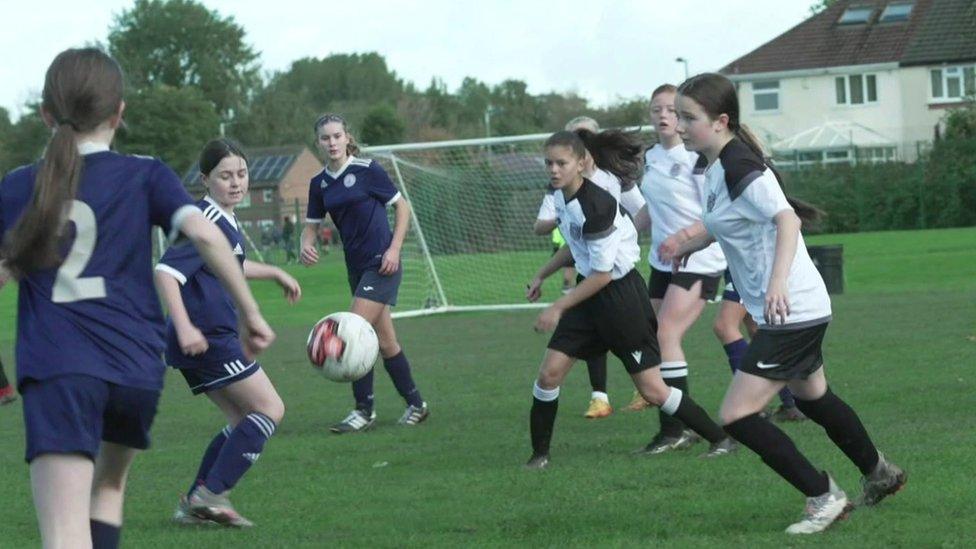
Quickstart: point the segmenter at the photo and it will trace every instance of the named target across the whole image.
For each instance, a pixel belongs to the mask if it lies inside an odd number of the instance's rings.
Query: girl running
[[[726,394],[720,412],[725,431],[758,454],[771,468],[808,498],[803,518],[785,530],[791,534],[819,533],[848,512],[849,499],[826,472],[816,469],[783,431],[759,415],[771,398],[788,384],[802,413],[824,428],[829,437],[862,472],[863,504],[872,505],[900,489],[906,481],[905,473],[879,453],[855,411],[829,389],[823,368],[822,343],[831,315],[830,300],[823,281],[808,254],[800,231],[802,219],[816,219],[818,210],[784,195],[778,174],[768,165],[759,142],[740,122],[736,88],[725,76],[704,73],[685,81],[678,90],[679,132],[687,147],[702,154],[695,170],[705,176],[706,201],[703,222],[684,229],[675,253],[662,249],[662,260],[673,259],[676,268],[686,262],[691,253],[704,249],[714,240],[719,241],[746,308],[759,327]]]
[[[629,216],[625,215],[612,195],[583,177],[586,150],[590,151],[598,163],[614,154],[614,150],[600,145],[607,132],[589,137],[589,147],[577,133],[561,131],[546,141],[545,160],[552,186],[558,190],[554,196],[559,225],[569,244],[542,268],[528,286],[526,296],[529,301],[539,300],[543,279],[574,261],[579,275],[579,283],[570,293],[562,296],[540,314],[535,325],[537,331],[554,331],[533,390],[533,405],[529,417],[533,453],[527,464],[531,469],[548,467],[550,442],[558,406],[559,387],[575,361],[611,351],[620,359],[644,398],[679,418],[713,444],[713,450],[731,445],[731,441],[697,404],[679,389],[668,387],[661,378],[655,318],[645,293],[646,286],[634,266],[640,255],[636,230]]]
[[[302,235],[301,261],[308,267],[317,263],[319,256],[315,240],[317,227],[328,213],[338,229],[343,244],[349,284],[353,299],[350,311],[368,320],[376,330],[384,365],[398,392],[406,401],[407,407],[397,423],[410,426],[419,424],[428,418],[429,410],[413,380],[409,363],[397,339],[389,309],[395,305],[402,276],[400,253],[410,220],[410,206],[397,190],[383,168],[371,160],[355,158],[358,148],[348,131],[345,119],[337,114],[325,114],[314,123],[317,145],[328,159],[326,168],[310,182],[307,220]],[[365,431],[373,426],[376,418],[373,392],[374,376],[372,368],[365,377],[352,383],[355,407],[345,419],[329,428],[335,434]],[[391,206],[395,207],[395,227],[391,233],[385,209]]]
[[[284,406],[269,378],[257,362],[245,355],[238,334],[234,305],[196,249],[190,246],[171,246],[156,266],[156,283],[170,316],[168,324],[166,359],[170,365],[179,369],[194,395],[204,393],[225,415],[228,423],[212,440],[206,449],[197,474],[186,496],[180,499],[174,518],[178,523],[193,524],[209,522],[235,527],[253,526],[251,522],[239,514],[230,503],[229,492],[260,456],[266,443],[282,420]],[[279,268],[246,259],[244,241],[234,211],[248,193],[249,177],[246,156],[237,144],[227,139],[218,139],[207,144],[201,153],[199,165],[207,195],[195,204],[206,218],[218,227],[231,246],[247,279],[273,280],[282,288],[289,302],[294,303],[301,297],[301,288],[295,279]]]
[[[116,154],[109,149],[124,112],[122,71],[116,62],[98,49],[68,49],[57,56],[47,71],[41,105],[42,116],[53,132],[41,162],[11,171],[0,184],[0,259],[19,282],[16,361],[18,386],[23,402],[26,437],[26,454],[42,542],[45,547],[89,546],[112,547],[118,546],[127,473],[138,450],[147,448],[163,380],[163,318],[152,282],[151,227],[156,224],[173,237],[180,231],[189,238],[228,289],[240,312],[245,347],[253,355],[268,346],[275,336],[262,317],[223,235],[193,205],[178,176],[157,159]]]

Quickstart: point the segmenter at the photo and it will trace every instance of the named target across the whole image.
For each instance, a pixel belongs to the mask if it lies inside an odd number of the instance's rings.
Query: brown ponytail
[[[592,157],[596,166],[609,172],[619,178],[623,190],[628,190],[642,177],[643,169],[643,144],[639,139],[636,132],[626,132],[618,130],[606,130],[599,132],[593,132],[586,129],[578,129],[574,132],[579,137]]]
[[[77,134],[94,131],[101,123],[118,113],[122,100],[123,85],[121,68],[111,57],[97,49],[68,49],[57,56],[47,71],[42,98],[42,109],[53,121],[55,127],[37,171],[31,202],[3,243],[2,254],[11,273],[18,278],[37,270],[54,267],[62,261],[60,246],[71,203],[76,196],[83,167],[83,160],[77,149]]]
[[[746,126],[739,121],[740,114],[738,98],[735,87],[729,79],[722,75],[714,73],[703,73],[690,78],[678,86],[678,93],[690,98],[700,105],[710,118],[717,119],[722,113],[728,116],[728,127],[734,135],[749,147],[752,151],[773,173],[781,188],[783,188],[783,179],[770,157],[766,155],[761,142]],[[819,221],[825,213],[807,202],[787,196],[784,188],[784,194],[797,215],[805,223]]]

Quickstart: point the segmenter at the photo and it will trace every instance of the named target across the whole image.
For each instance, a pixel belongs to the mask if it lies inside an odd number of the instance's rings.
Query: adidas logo
[[[253,464],[258,460],[261,454],[259,453],[243,453],[242,456]]]

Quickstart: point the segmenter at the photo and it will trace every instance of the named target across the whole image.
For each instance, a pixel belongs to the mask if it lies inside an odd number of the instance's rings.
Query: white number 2
[[[91,258],[97,239],[97,229],[96,220],[93,210],[86,204],[78,200],[73,200],[69,218],[75,225],[76,231],[75,240],[65,260],[58,271],[52,294],[52,301],[56,303],[68,303],[84,300],[102,298],[106,297],[105,281],[103,277],[88,277],[84,278],[80,276]]]

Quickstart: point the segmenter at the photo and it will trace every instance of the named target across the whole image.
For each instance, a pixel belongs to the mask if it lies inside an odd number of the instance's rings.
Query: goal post
[[[544,307],[546,303],[528,303],[525,299],[526,284],[553,253],[551,235],[537,236],[532,230],[548,181],[543,159],[543,144],[551,133],[521,136],[406,144],[363,148],[363,154],[381,163],[412,207],[411,225],[401,253],[404,274],[394,318],[460,311],[511,310]],[[562,290],[563,273],[553,274],[544,286],[542,302],[552,301]],[[625,128],[636,132],[641,128]]]

